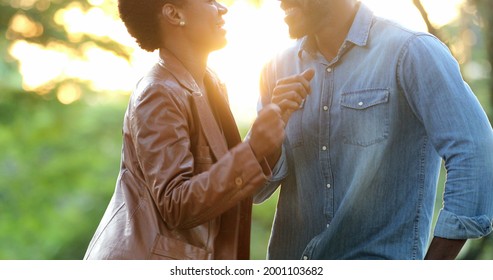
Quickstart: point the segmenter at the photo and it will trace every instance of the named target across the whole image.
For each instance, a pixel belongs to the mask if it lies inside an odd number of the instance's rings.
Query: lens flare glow
[[[89,0],[97,7],[84,11],[76,4],[71,5],[55,14],[55,22],[66,28],[72,42],[78,42],[83,34],[102,37],[106,36],[129,47],[133,52],[129,62],[111,52],[103,50],[90,43],[81,45],[79,52],[84,53],[82,57],[75,55],[71,51],[60,46],[43,47],[23,41],[18,41],[10,48],[10,54],[19,61],[24,88],[42,93],[64,79],[88,81],[90,86],[97,91],[112,91],[131,92],[138,79],[157,60],[157,53],[148,53],[139,49],[136,43],[128,34],[123,24],[114,17],[118,13],[106,14],[98,6],[103,0]],[[277,1],[264,1],[260,6],[244,0],[230,1],[229,12],[225,15],[228,44],[224,49],[212,53],[209,60],[210,67],[216,71],[228,88],[231,107],[237,121],[246,124],[251,123],[256,115],[260,71],[265,62],[277,52],[292,43],[283,20],[284,15]],[[410,0],[361,0],[371,8],[378,15],[395,20],[410,28],[425,31],[426,27],[419,13]],[[464,0],[421,0],[432,22],[439,27],[458,17],[460,7]],[[35,23],[22,16],[16,18],[12,27],[15,32],[22,33],[32,29]],[[81,96],[70,85],[58,93],[65,103],[70,103]]]

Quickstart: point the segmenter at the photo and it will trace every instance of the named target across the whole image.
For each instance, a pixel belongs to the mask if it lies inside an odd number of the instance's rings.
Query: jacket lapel
[[[229,149],[233,148],[235,146],[241,142],[241,139],[236,122],[229,106],[228,99],[225,87],[219,80],[216,76],[212,71],[208,71],[207,79],[209,80],[211,85],[208,91],[209,98],[214,105],[216,112],[219,116],[220,122],[221,127]]]
[[[194,80],[191,75],[184,67],[179,60],[175,58],[172,54],[161,48],[160,53],[161,60],[160,64],[172,74],[179,83],[189,91],[190,91],[197,109],[198,117],[201,124],[202,131],[208,142],[211,150],[217,161],[228,152],[228,147],[225,138],[224,138],[208,103],[207,98],[200,90],[197,84]]]
[[[199,118],[203,132],[216,159],[218,160],[224,156],[228,151],[226,142],[224,136],[223,136],[204,95],[200,93],[192,93],[193,98],[195,102],[199,116]]]

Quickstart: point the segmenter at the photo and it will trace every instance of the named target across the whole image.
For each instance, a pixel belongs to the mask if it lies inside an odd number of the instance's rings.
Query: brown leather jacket
[[[189,73],[175,57],[165,50],[160,51],[161,60],[138,84],[130,99],[123,123],[123,143],[121,167],[114,194],[90,243],[84,259],[249,259],[251,208],[251,194],[264,184],[271,171],[265,163],[259,164],[248,143],[241,142],[235,122],[228,105],[225,89],[212,73],[208,72],[209,88],[209,98],[202,94]]]

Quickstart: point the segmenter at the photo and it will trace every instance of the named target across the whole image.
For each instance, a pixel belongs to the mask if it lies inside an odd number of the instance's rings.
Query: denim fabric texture
[[[481,238],[492,231],[493,209],[493,131],[485,113],[476,97],[461,76],[458,64],[445,45],[432,35],[409,30],[393,22],[374,16],[371,10],[362,3],[349,32],[337,56],[330,62],[314,49],[310,37],[305,37],[267,63],[262,73],[260,106],[270,101],[270,94],[279,78],[300,73],[310,67],[317,71],[311,83],[312,91],[300,109],[293,113],[287,125],[282,155],[269,182],[254,198],[257,203],[264,201],[280,186],[280,193],[268,250],[268,259],[423,259],[432,235],[452,239]],[[439,173],[442,159],[447,172],[443,205],[434,229],[432,225]]]

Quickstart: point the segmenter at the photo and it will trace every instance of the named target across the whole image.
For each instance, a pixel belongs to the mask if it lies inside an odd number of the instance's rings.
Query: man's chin
[[[299,28],[293,28],[289,27],[289,35],[291,39],[299,39],[307,35],[305,31]]]

